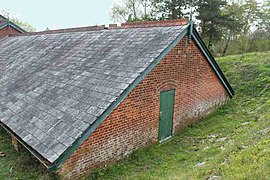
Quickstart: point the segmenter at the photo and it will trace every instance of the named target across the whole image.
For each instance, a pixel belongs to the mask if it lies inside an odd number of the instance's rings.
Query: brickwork
[[[0,29],[0,38],[7,36],[13,35],[17,35],[22,33],[20,32],[15,29],[11,27],[7,27],[9,26],[6,27],[2,29]]]
[[[57,172],[66,178],[74,178],[89,174],[94,167],[102,166],[120,159],[126,156],[136,149],[143,147],[149,143],[153,143],[158,141],[159,109],[159,103],[160,91],[172,89],[175,89],[175,99],[173,129],[174,133],[181,128],[200,119],[219,106],[229,97],[223,86],[193,40],[189,45],[184,37],[180,43],[169,52],[166,56],[126,98],[104,121],[89,137],[64,163]]]

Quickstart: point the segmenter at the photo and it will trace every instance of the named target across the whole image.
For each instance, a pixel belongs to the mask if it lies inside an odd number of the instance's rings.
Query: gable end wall
[[[17,35],[22,33],[17,30],[11,27],[7,26],[7,27],[2,28],[4,29],[0,29],[0,38],[11,35]]]
[[[229,96],[205,58],[196,45],[193,40],[189,45],[184,37],[166,56],[126,98],[104,121],[89,137],[64,163],[57,173],[67,178],[80,177],[84,175],[90,174],[92,169],[98,166],[102,166],[120,159],[126,156],[136,149],[143,147],[149,143],[153,143],[158,141],[159,107],[159,103],[160,91],[172,89],[175,89],[175,101],[174,110],[173,131],[174,133],[180,129],[200,119],[224,103]]]

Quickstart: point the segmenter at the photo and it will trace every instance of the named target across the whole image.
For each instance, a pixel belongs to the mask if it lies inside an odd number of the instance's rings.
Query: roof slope
[[[113,102],[117,100],[124,91],[183,31],[187,29],[187,26],[174,26],[170,27],[160,27],[104,30],[95,31],[37,35],[11,37],[3,38],[0,43],[0,121],[26,143],[43,157],[52,163],[58,159],[62,153],[68,149],[74,142],[78,138],[96,121]]]

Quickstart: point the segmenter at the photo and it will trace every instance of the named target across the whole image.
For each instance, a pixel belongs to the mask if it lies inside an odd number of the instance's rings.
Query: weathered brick
[[[11,27],[7,26],[7,27],[0,29],[0,38],[7,36],[13,35],[17,35],[22,33],[17,30]]]

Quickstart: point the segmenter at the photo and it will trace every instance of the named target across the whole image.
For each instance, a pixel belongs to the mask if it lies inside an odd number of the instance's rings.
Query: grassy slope
[[[197,179],[205,179],[215,176],[219,176],[223,179],[230,179],[234,178],[241,179],[270,179],[270,71],[270,52],[265,53],[251,53],[244,56],[230,56],[218,59],[219,64],[224,71],[233,87],[237,91],[235,97],[225,106],[204,120],[185,129],[173,137],[169,142],[159,145],[151,145],[143,150],[139,150],[134,153],[128,158],[104,170],[96,170],[94,174],[87,179],[95,178],[108,179]],[[47,173],[41,165],[33,161],[26,152],[19,154],[15,152],[6,139],[6,135],[0,129],[0,151],[6,152],[6,158],[0,158],[0,179],[10,175],[9,171],[10,166],[14,166],[12,176],[28,179],[33,178],[54,179],[55,177]],[[205,162],[205,166],[197,167],[194,166],[200,162]]]

